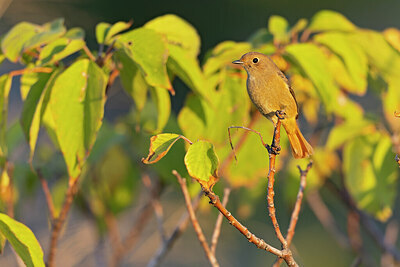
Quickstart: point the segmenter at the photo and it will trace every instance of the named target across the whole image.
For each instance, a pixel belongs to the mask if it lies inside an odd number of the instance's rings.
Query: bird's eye
[[[253,63],[258,63],[259,59],[258,61],[258,58],[253,58]]]

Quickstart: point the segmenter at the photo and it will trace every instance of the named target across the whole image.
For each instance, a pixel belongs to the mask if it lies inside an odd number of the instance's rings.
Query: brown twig
[[[211,251],[198,221],[192,206],[190,197],[186,184],[186,179],[182,178],[178,172],[174,170],[172,173],[176,176],[181,187],[184,197],[187,209],[189,213],[192,224],[199,240],[202,246],[211,265],[215,267],[218,267],[219,265],[215,256]]]
[[[148,265],[148,267],[155,267],[159,265],[167,253],[173,246],[175,242],[185,230],[187,227],[190,220],[190,218],[188,213],[186,210],[186,213],[182,215],[182,216],[177,225],[168,239],[165,240],[150,261]],[[201,197],[203,194],[203,192],[200,192],[196,198],[192,201],[192,206],[195,211],[198,207],[200,202]]]
[[[277,237],[281,243],[283,249],[287,249],[288,245],[286,240],[282,234],[276,217],[276,212],[274,204],[274,195],[275,195],[273,187],[274,187],[274,176],[276,171],[275,166],[276,153],[273,153],[273,147],[278,147],[280,142],[280,130],[281,122],[279,118],[274,130],[274,135],[271,147],[269,150],[269,170],[268,174],[267,197],[268,211]]]
[[[331,181],[328,179],[325,183],[338,194],[340,199],[343,201],[348,208],[355,211],[359,215],[361,223],[368,233],[376,243],[381,250],[386,253],[392,255],[396,262],[400,262],[400,252],[396,248],[396,247],[392,245],[385,242],[384,235],[380,229],[371,217],[362,211],[358,209],[355,203],[350,194],[344,186],[340,189]]]
[[[84,51],[91,61],[96,62],[96,59],[90,50],[87,46],[88,45],[84,45],[83,48]]]
[[[288,266],[298,266],[294,260],[291,251],[288,249],[280,250],[272,246],[267,243],[262,239],[258,238],[255,234],[252,233],[244,226],[224,207],[220,201],[218,196],[214,193],[208,189],[202,187],[202,189],[206,196],[210,199],[210,203],[222,213],[232,226],[233,226],[247,238],[249,242],[254,244],[258,248],[269,252],[275,255],[284,259]]]
[[[160,183],[156,184],[158,185],[154,185],[150,196],[146,204],[140,209],[139,216],[132,226],[129,232],[125,238],[121,243],[121,246],[114,248],[113,252],[111,257],[110,266],[118,266],[123,257],[136,243],[138,238],[142,232],[148,221],[153,213],[153,210],[149,207],[151,207],[151,200],[157,196],[161,193],[162,188]]]
[[[108,233],[109,233],[110,241],[111,245],[114,250],[123,249],[121,240],[118,228],[117,221],[116,217],[109,211],[107,211],[105,215],[105,221]]]
[[[307,29],[305,30],[304,30],[300,38],[300,42],[306,42],[308,39],[311,33],[311,31]]]
[[[22,75],[28,73],[51,73],[53,70],[53,68],[45,67],[37,67],[35,68],[28,68],[24,69],[16,70],[9,72],[9,75],[12,77]]]
[[[341,247],[346,249],[349,248],[349,241],[347,237],[343,234],[337,225],[333,216],[319,195],[318,191],[308,193],[306,197],[309,206],[317,218],[321,223],[324,228],[335,238],[337,242]]]
[[[240,150],[241,146],[242,147],[246,140],[248,136],[248,132],[250,131],[254,132],[260,136],[262,143],[263,141],[262,137],[260,133],[251,129],[253,125],[257,122],[260,117],[261,119],[261,114],[257,111],[251,118],[251,119],[247,127],[235,126],[228,127],[228,132],[229,140],[232,151],[226,158],[222,163],[220,169],[221,176],[222,176],[226,169],[232,161],[234,158],[237,162],[236,154],[235,153],[235,149],[232,143],[232,141],[230,129],[236,128],[240,129],[244,129],[247,130],[243,135],[242,134],[236,145],[236,151]]]
[[[49,212],[49,213],[51,220],[51,224],[53,224],[55,219],[55,211],[53,199],[51,195],[50,189],[49,189],[47,181],[44,177],[40,169],[35,170],[33,167],[32,163],[31,166],[31,168],[37,175],[41,183],[42,187],[45,197]]]
[[[298,220],[298,218],[302,202],[306,185],[307,175],[312,166],[313,162],[311,161],[310,161],[307,166],[305,170],[302,170],[299,165],[298,167],[300,174],[300,182],[299,189],[296,200],[294,208],[292,212],[292,213],[286,237],[287,246],[290,247],[290,245],[294,236],[295,230]],[[274,264],[273,266],[280,266],[283,260],[282,258],[278,258]]]
[[[216,249],[218,241],[220,235],[223,217],[222,213],[219,213],[214,229],[212,237],[211,246],[211,251],[215,256],[216,252]],[[222,204],[225,208],[228,202],[231,190],[230,188],[225,188],[224,191],[224,195],[222,203]]]
[[[70,208],[75,194],[76,194],[77,190],[77,184],[78,179],[71,179],[69,182],[68,188],[65,197],[63,206],[60,213],[56,219],[54,219],[52,227],[48,259],[47,264],[48,267],[52,267],[55,266],[55,257],[58,239],[60,234],[60,232],[64,223]]]
[[[160,235],[163,242],[165,242],[166,238],[165,231],[163,225],[163,209],[161,204],[159,200],[159,196],[154,196],[156,197],[150,199],[155,215]],[[142,179],[143,183],[148,190],[149,193],[151,193],[152,184],[150,178],[147,174],[143,174]]]
[[[398,221],[394,220],[389,222],[386,228],[384,239],[386,243],[392,245],[393,247],[396,243],[398,237],[399,231],[399,226]],[[381,266],[395,266],[393,256],[388,253],[386,253],[382,255],[381,260]]]

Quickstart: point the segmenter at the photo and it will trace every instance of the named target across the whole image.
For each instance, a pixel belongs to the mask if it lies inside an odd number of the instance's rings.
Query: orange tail
[[[291,147],[292,153],[295,158],[304,158],[309,156],[313,154],[313,149],[311,146],[304,137],[299,129],[297,124],[296,119],[292,118],[293,119],[288,119],[282,120],[282,124],[284,127],[288,136]]]

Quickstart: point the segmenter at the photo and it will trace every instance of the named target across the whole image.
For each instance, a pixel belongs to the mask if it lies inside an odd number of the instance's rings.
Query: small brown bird
[[[284,118],[281,122],[288,136],[291,146],[292,153],[295,158],[303,158],[312,154],[313,150],[310,144],[306,141],[298,127],[296,120],[298,116],[298,107],[294,92],[285,76],[270,58],[266,55],[256,52],[250,52],[243,55],[240,60],[233,61],[234,64],[241,64],[248,74],[247,81],[247,90],[251,100],[262,114],[269,119],[276,125],[279,119],[275,115],[278,110],[284,113]]]

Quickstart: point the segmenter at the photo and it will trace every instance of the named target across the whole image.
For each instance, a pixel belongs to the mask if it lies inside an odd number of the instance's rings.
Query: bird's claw
[[[266,147],[267,150],[269,154],[279,155],[281,150],[281,148],[278,144],[278,146],[274,144],[271,145],[271,146],[267,144]]]
[[[275,114],[278,118],[278,119],[282,120],[285,119],[286,113],[284,111],[278,110],[275,112]]]

